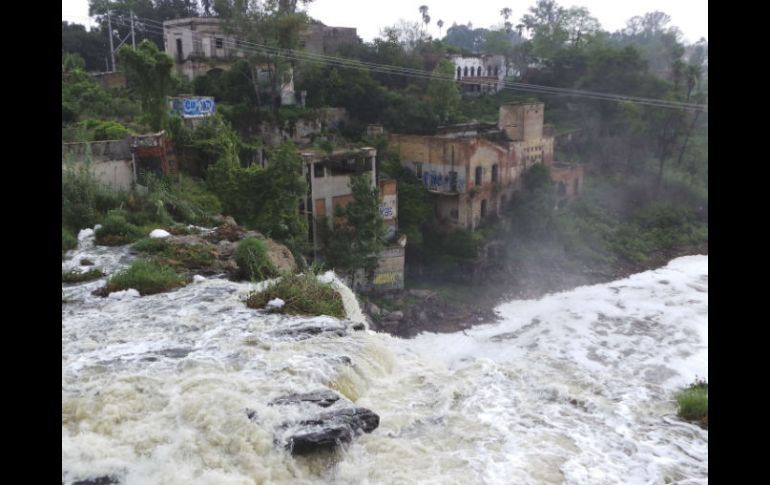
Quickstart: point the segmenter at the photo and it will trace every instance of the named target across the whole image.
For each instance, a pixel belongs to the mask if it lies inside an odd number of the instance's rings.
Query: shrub
[[[123,194],[114,192],[99,184],[90,172],[85,169],[76,170],[72,169],[64,169],[62,173],[62,225],[75,230],[92,227],[99,221],[108,210],[119,207],[123,199]]]
[[[247,306],[251,308],[264,308],[267,303],[276,298],[284,300],[285,304],[280,311],[287,314],[296,315],[326,315],[341,318],[345,318],[345,313],[341,295],[327,284],[319,282],[315,275],[311,273],[306,273],[301,275],[288,275],[268,286],[264,291],[251,293],[247,300]]]
[[[104,274],[99,268],[95,268],[85,272],[71,271],[62,273],[62,283],[78,283],[98,279],[104,276]]]
[[[277,270],[269,258],[265,245],[262,241],[254,238],[246,238],[238,243],[235,253],[235,259],[240,271],[242,277],[253,280],[262,280],[277,275]]]
[[[73,233],[66,228],[62,227],[62,259],[68,250],[76,248],[78,243],[77,239]]]
[[[210,266],[215,260],[215,250],[211,247],[201,244],[191,244],[169,243],[166,239],[154,238],[143,238],[136,243],[131,247],[136,251],[153,255],[157,261],[162,264],[174,267],[180,266],[188,268],[204,268]]]
[[[171,267],[163,265],[157,262],[148,260],[137,260],[128,268],[115,274],[109,279],[105,288],[107,293],[134,288],[142,295],[148,295],[168,291],[177,287],[183,286],[186,282]]]
[[[138,252],[154,254],[163,253],[169,249],[169,245],[167,240],[163,238],[155,238],[145,237],[133,244],[132,249]]]
[[[142,235],[140,228],[128,222],[123,214],[115,212],[107,216],[102,223],[102,226],[96,231],[95,236],[96,243],[100,245],[113,246],[127,244],[140,238]]]
[[[678,415],[683,419],[696,422],[707,427],[708,423],[708,383],[704,380],[695,380],[697,381],[676,395],[676,399],[678,406]]]

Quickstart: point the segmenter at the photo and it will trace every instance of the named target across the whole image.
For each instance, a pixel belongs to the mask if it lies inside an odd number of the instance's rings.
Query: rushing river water
[[[589,286],[531,301],[511,301],[496,308],[503,320],[456,334],[423,334],[409,341],[367,331],[297,340],[277,334],[274,330],[308,322],[334,325],[335,319],[287,317],[249,309],[242,300],[254,285],[218,279],[200,280],[174,292],[138,298],[128,294],[102,298],[90,295],[104,280],[62,287],[68,303],[62,305],[62,482],[106,475],[116,476],[122,484],[476,484],[691,484],[708,482],[708,431],[678,420],[672,394],[698,377],[708,378],[708,256],[691,256],[673,260],[668,266],[611,283]],[[380,415],[381,427],[356,439],[343,453],[296,459],[274,443],[276,429],[285,421],[318,412],[310,406],[267,406],[276,396],[330,388]],[[79,250],[61,268],[77,267],[80,257],[88,257],[109,274],[131,262],[127,248],[94,247],[91,234],[82,232]],[[347,312],[354,321],[362,318],[352,293],[342,287]],[[253,410],[257,419],[247,419],[245,409]]]

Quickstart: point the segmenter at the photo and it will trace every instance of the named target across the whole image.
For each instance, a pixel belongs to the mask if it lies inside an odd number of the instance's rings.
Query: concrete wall
[[[134,182],[134,171],[129,140],[114,140],[85,143],[62,143],[62,170],[70,169],[79,170],[86,167],[99,182],[115,190],[129,190]]]
[[[300,45],[308,52],[319,54],[336,54],[340,47],[347,45],[356,45],[361,43],[361,39],[357,35],[357,28],[327,26],[319,23],[308,25],[300,35]]]
[[[91,73],[92,78],[99,83],[104,89],[125,88],[127,87],[127,80],[125,72],[105,72],[103,73]]]
[[[544,103],[530,103],[528,104],[508,104],[500,106],[498,124],[498,128],[505,133],[509,140],[514,141],[527,141],[543,137]]]

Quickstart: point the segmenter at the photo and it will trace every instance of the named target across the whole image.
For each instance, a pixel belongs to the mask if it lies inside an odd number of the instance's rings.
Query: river
[[[328,317],[303,318],[269,314],[247,308],[242,300],[254,285],[218,279],[203,280],[169,293],[142,297],[102,298],[89,294],[105,280],[63,286],[62,325],[62,483],[109,474],[124,484],[561,484],[691,484],[708,482],[708,431],[678,420],[672,394],[698,377],[708,378],[708,256],[690,256],[672,260],[667,266],[609,283],[582,287],[536,300],[512,301],[499,306],[500,321],[454,334],[423,334],[408,340],[366,330],[341,336],[321,335],[303,340],[278,335],[274,330],[309,322],[333,326],[337,321]],[[268,406],[269,400],[282,395],[330,388],[380,415],[380,428],[358,438],[340,454],[295,459],[273,441],[281,423],[313,413],[312,406]],[[128,264],[133,257],[126,248],[94,247],[92,234],[83,232],[79,246],[62,265],[63,271],[76,266],[86,256],[109,274]],[[351,291],[341,288],[350,319],[362,318]],[[257,417],[250,421],[246,408]]]

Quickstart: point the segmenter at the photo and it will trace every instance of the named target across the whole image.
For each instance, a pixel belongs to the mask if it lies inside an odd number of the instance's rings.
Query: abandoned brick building
[[[529,167],[540,162],[548,166],[564,197],[578,195],[583,180],[581,167],[554,162],[554,136],[552,127],[544,125],[544,103],[519,103],[500,106],[498,126],[479,123],[444,127],[437,135],[427,136],[391,134],[390,143],[398,151],[402,165],[415,173],[434,196],[436,215],[446,228],[456,227],[474,230],[489,216],[498,216],[515,191],[521,189],[521,175]]]

